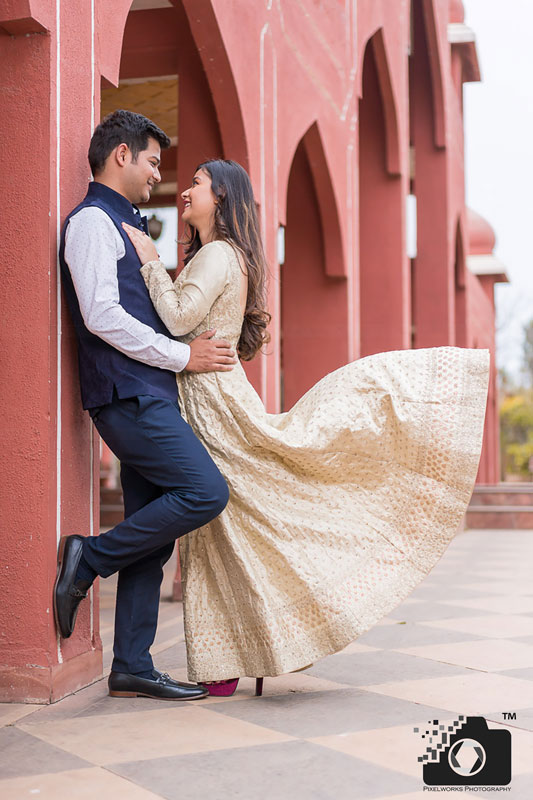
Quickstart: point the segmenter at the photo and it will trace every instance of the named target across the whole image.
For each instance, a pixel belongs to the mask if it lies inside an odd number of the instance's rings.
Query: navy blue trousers
[[[150,650],[156,631],[163,566],[171,556],[177,538],[210,522],[224,509],[229,497],[227,485],[208,453],[180,414],[178,402],[145,395],[122,400],[117,399],[93,413],[93,421],[102,438],[121,462],[121,480],[124,496],[125,520],[107,532],[84,540],[84,556],[92,568],[104,578],[118,571],[113,670],[128,673],[151,670],[153,666]]]

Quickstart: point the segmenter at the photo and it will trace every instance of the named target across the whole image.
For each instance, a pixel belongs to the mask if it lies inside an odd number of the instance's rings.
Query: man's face
[[[147,148],[139,153],[135,162],[131,157],[131,150],[127,155],[127,162],[124,168],[123,178],[124,184],[124,195],[134,204],[149,202],[153,187],[162,180],[159,170],[161,158],[161,151],[159,143],[155,139],[149,138]]]

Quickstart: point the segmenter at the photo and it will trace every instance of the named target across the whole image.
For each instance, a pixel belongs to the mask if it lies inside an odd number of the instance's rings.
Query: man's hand
[[[200,373],[215,371],[231,371],[237,362],[236,354],[227,341],[223,340],[217,340],[212,338],[216,332],[215,330],[210,330],[205,332],[190,342],[191,355],[188,363],[185,368],[186,371]]]

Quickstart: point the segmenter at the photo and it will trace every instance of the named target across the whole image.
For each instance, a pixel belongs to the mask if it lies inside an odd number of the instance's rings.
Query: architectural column
[[[378,31],[366,45],[362,69],[362,97],[359,103],[359,245],[360,299],[360,355],[365,356],[384,351],[408,348],[410,344],[410,313],[409,268],[406,250],[405,225],[405,197],[407,193],[406,180],[400,173],[399,137],[397,111],[389,73],[382,31]]]
[[[508,282],[506,268],[493,252],[496,242],[495,234],[490,224],[480,215],[468,208],[467,214],[468,234],[468,255],[466,259],[467,316],[470,321],[467,347],[488,348],[491,355],[491,364],[483,446],[477,480],[480,484],[497,484],[500,480],[500,440],[496,354],[495,319],[496,318],[494,292],[496,283]]]
[[[422,0],[413,0],[413,34],[409,78],[411,142],[413,158],[413,191],[417,200],[417,254],[412,267],[413,344],[416,348],[455,344],[455,297],[454,260],[449,235],[447,156],[445,145],[445,120],[442,77],[433,19],[429,13],[432,4]]]
[[[95,487],[93,435],[90,420],[81,410],[74,343],[68,315],[64,312],[57,266],[57,239],[62,218],[84,195],[89,174],[86,156],[92,125],[91,6],[81,0],[69,0],[69,4],[17,2],[8,4],[14,15],[6,21],[5,2],[1,7],[0,54],[4,100],[0,124],[0,136],[5,146],[6,159],[2,177],[4,249],[4,275],[1,312],[8,343],[2,350],[5,383],[0,401],[4,435],[1,455],[3,470],[2,499],[4,541],[2,551],[0,594],[0,701],[50,702],[90,682],[101,674],[101,645],[98,633],[98,610],[94,594],[82,605],[75,633],[67,642],[58,638],[53,619],[52,590],[56,575],[57,545],[61,535],[93,532],[98,497]]]

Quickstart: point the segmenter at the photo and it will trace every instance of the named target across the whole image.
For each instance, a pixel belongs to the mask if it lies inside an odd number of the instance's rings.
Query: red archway
[[[183,4],[197,52],[200,56],[205,74],[207,78],[217,114],[225,157],[239,162],[249,172],[249,159],[248,146],[241,104],[230,61],[213,6],[212,0],[171,0],[176,6]]]
[[[440,54],[435,27],[433,4],[431,0],[412,0],[412,37],[409,64],[410,141],[414,164],[410,190],[417,198],[417,254],[413,262],[412,283],[413,305],[413,342],[415,347],[430,347],[451,343],[455,338],[453,256],[450,250],[448,231],[448,197],[447,152],[444,148],[445,140],[442,79],[440,73]]]
[[[102,114],[118,107],[130,108],[154,119],[170,136],[173,145],[162,153],[162,182],[152,197],[151,206],[180,207],[180,193],[189,185],[197,163],[209,158],[237,156],[246,159],[247,155],[238,144],[240,134],[236,134],[235,150],[226,151],[220,124],[221,115],[215,105],[213,94],[189,21],[184,4],[181,0],[175,0],[173,6],[138,10],[133,6],[126,18],[123,31],[119,73],[112,76],[119,88],[110,88],[107,80],[102,88]],[[214,61],[221,62],[228,57],[217,51],[223,44],[215,41],[220,32],[213,15],[206,26],[213,41]],[[232,129],[233,133],[238,130],[239,110],[234,108],[236,122]],[[230,91],[229,107],[234,106],[235,95]],[[231,148],[231,136],[226,134],[226,145]]]
[[[442,57],[440,39],[437,28],[437,22],[435,13],[434,0],[413,0],[412,9],[417,19],[419,24],[423,24],[425,37],[427,44],[428,72],[431,83],[431,88],[433,115],[433,135],[435,147],[444,148],[446,144],[445,135],[445,112],[444,85],[442,75]]]
[[[212,0],[170,0],[177,14],[172,16],[173,8],[150,9],[131,12],[133,0],[117,0],[112,4],[103,0],[97,1],[96,20],[100,35],[100,46],[97,58],[101,76],[112,85],[117,85],[122,68],[123,39],[126,35],[126,25],[130,23],[133,16],[148,21],[158,19],[165,20],[163,27],[159,27],[159,33],[166,38],[168,24],[178,39],[185,26],[187,34],[194,46],[178,53],[182,57],[182,69],[188,63],[192,72],[199,70],[206,80],[216,113],[225,158],[237,159],[248,171],[249,167],[249,155],[243,115],[238,91]],[[187,52],[196,56],[194,66],[184,59]],[[152,56],[157,49],[157,44],[152,42]],[[149,49],[149,42],[145,40],[145,49]]]
[[[360,352],[363,356],[382,351],[409,347],[409,292],[408,267],[405,249],[404,217],[402,180],[399,176],[399,154],[397,114],[387,61],[382,29],[368,41],[364,54],[362,70],[362,97],[359,104],[359,208],[360,230],[359,242],[360,264]]]
[[[387,172],[391,175],[400,175],[400,151],[398,113],[396,99],[392,82],[390,66],[385,41],[383,28],[379,28],[366,40],[359,63],[358,74],[359,78],[358,93],[360,99],[364,94],[363,84],[365,72],[364,65],[369,53],[370,45],[375,66],[376,76],[375,89],[380,95],[382,103],[383,122],[385,138],[385,160]]]
[[[281,267],[281,335],[282,409],[288,409],[313,385],[326,374],[344,364],[348,358],[348,302],[340,224],[330,175],[317,123],[310,127],[296,149],[289,176],[287,198],[287,221],[285,241],[285,260]]]
[[[318,124],[314,122],[309,128],[302,140],[313,180],[320,211],[321,222],[323,229],[327,234],[324,238],[324,267],[326,275],[333,277],[346,277],[347,273],[343,247],[343,240],[336,198],[334,192],[324,147]]]

